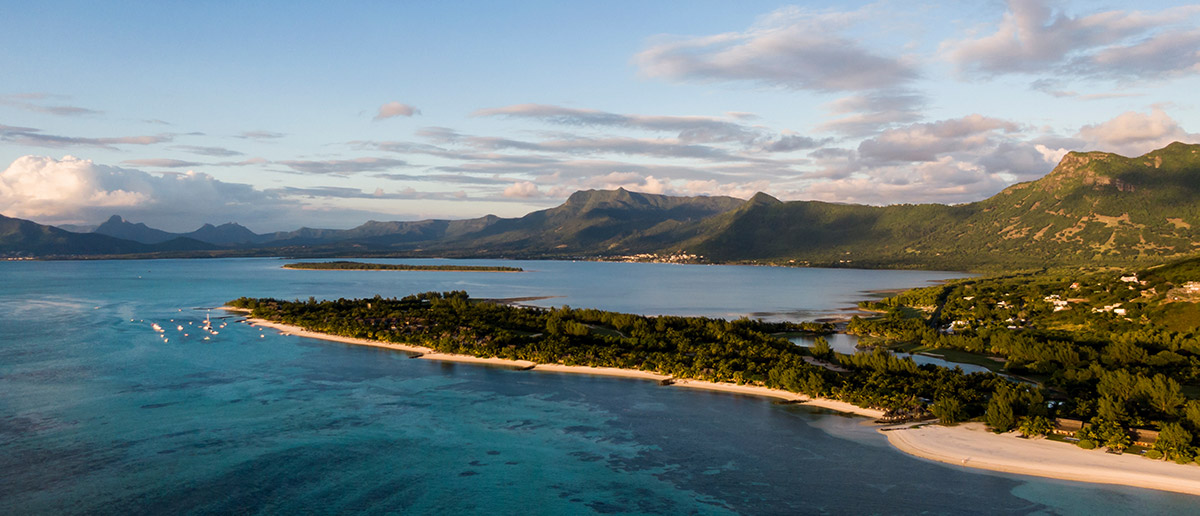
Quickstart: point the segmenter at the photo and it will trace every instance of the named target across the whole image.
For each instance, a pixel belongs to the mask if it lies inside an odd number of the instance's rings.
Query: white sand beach
[[[721,383],[687,379],[675,380],[674,385],[687,388],[699,389],[777,398],[790,401],[799,401],[809,406],[814,406],[829,409],[840,412],[849,413],[877,419],[882,417],[884,412],[879,410],[859,407],[842,401],[822,398],[812,398],[804,395],[782,390],[758,386]]]
[[[1150,460],[1135,454],[1116,455],[1097,450],[1084,450],[1067,443],[1038,438],[1024,439],[1014,432],[999,435],[986,430],[982,423],[968,423],[952,427],[932,425],[884,431],[889,443],[906,453],[949,464],[1012,473],[1086,482],[1123,485],[1196,495],[1200,495],[1200,466],[1193,464],[1181,465],[1171,462]]]

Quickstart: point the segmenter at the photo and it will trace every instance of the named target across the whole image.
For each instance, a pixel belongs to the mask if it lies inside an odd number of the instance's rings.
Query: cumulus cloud
[[[286,160],[277,162],[299,172],[313,174],[323,174],[342,175],[363,172],[373,172],[384,171],[408,166],[407,161],[385,158],[363,157],[354,159],[317,161],[309,160]]]
[[[1081,16],[1072,16],[1056,9],[1054,3],[1046,0],[1010,0],[1008,9],[992,33],[978,38],[947,41],[940,46],[944,56],[964,74],[983,76],[1017,73],[1055,72],[1061,75],[1109,79],[1134,80],[1200,73],[1200,29],[1196,28],[1194,20],[1200,12],[1200,6],[1183,6],[1155,12],[1109,11]]]
[[[1134,112],[1125,112],[1105,122],[1082,127],[1076,137],[1082,140],[1089,150],[1099,150],[1121,154],[1127,156],[1137,156],[1162,147],[1175,141],[1194,143],[1200,141],[1200,134],[1188,133],[1176,121],[1160,108],[1153,108],[1149,114]]]
[[[411,117],[421,112],[411,105],[393,101],[384,104],[378,109],[378,113],[373,119],[377,121],[400,116],[407,117]]]
[[[276,195],[259,191],[248,185],[224,182],[201,172],[172,173],[157,175],[136,170],[97,164],[91,161],[68,156],[61,159],[39,156],[24,156],[16,160],[0,174],[0,211],[8,216],[33,219],[46,223],[73,223],[98,221],[117,213],[169,230],[192,230],[203,221],[240,220],[250,222],[279,223],[286,220],[288,205]]]
[[[883,205],[905,202],[935,202],[952,204],[978,200],[993,194],[1010,184],[1012,180],[1001,175],[990,173],[984,168],[976,164],[957,160],[949,156],[944,156],[934,161],[921,163],[913,166],[892,166],[876,168],[868,174],[856,174],[842,178],[813,183],[800,191],[798,195],[817,200]]]
[[[828,142],[828,138],[820,140],[800,135],[783,135],[779,139],[769,142],[762,147],[763,151],[774,153],[793,152],[801,150],[807,150],[816,148]]]
[[[837,32],[867,16],[866,11],[817,13],[790,6],[773,12],[745,31],[675,39],[654,44],[638,53],[633,59],[643,74],[650,77],[678,80],[717,81],[749,81],[800,90],[825,91],[861,91],[895,87],[918,77],[917,69],[905,59],[876,52]]]
[[[990,143],[995,131],[1010,133],[1018,131],[1017,124],[1003,120],[975,114],[960,118],[944,120],[936,122],[915,124],[885,131],[879,135],[862,141],[858,148],[859,155],[864,158],[881,163],[906,162],[921,162],[936,161],[941,154],[969,149]]]
[[[514,183],[503,190],[503,196],[510,198],[532,198],[541,197],[543,194],[539,189],[537,185],[530,181],[523,181]]]
[[[611,190],[621,188],[631,191],[653,194],[687,196],[712,196],[716,195],[748,198],[760,191],[768,189],[772,181],[764,180],[734,181],[720,181],[713,179],[703,180],[674,178],[630,171],[621,171],[590,177],[573,185],[573,189],[598,189]],[[572,189],[559,189],[561,197],[569,194]]]

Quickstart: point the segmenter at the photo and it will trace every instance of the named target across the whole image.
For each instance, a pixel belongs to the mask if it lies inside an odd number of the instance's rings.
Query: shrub
[[[1163,455],[1161,451],[1152,449],[1145,453],[1145,457],[1149,459],[1156,460],[1162,459]]]
[[[1096,448],[1096,444],[1092,441],[1087,439],[1081,439],[1077,444],[1077,446],[1083,449],[1087,450],[1091,450]]]

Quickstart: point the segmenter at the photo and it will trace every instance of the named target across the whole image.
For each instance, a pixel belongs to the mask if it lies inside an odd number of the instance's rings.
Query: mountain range
[[[710,262],[742,262],[872,267],[967,268],[1069,264],[1118,265],[1166,260],[1200,253],[1200,145],[1176,143],[1133,159],[1105,152],[1069,152],[1048,175],[1035,181],[1016,184],[985,200],[961,205],[923,204],[875,206],[808,201],[783,202],[761,192],[747,200],[725,197],[678,197],[617,190],[592,190],[573,193],[562,205],[516,218],[489,216],[467,220],[374,221],[346,230],[305,228],[259,235],[236,223],[204,226],[190,233],[170,233],[114,216],[90,233],[77,233],[0,216],[0,256],[50,257],[111,255],[184,256],[284,255],[295,256],[414,256],[538,258],[611,258],[636,254],[695,254]]]

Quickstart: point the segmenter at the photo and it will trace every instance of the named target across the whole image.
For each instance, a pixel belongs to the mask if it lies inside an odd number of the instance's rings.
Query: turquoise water
[[[173,261],[0,262],[0,514],[344,513],[351,512],[522,514],[650,513],[673,514],[915,513],[1178,514],[1194,510],[1196,497],[972,471],[917,459],[897,452],[861,420],[752,397],[659,387],[654,382],[531,372],[409,359],[401,353],[288,337],[230,323],[215,335],[193,331],[212,307],[237,296],[321,297],[398,296],[425,290],[465,289],[478,297],[563,296],[536,302],[639,312],[804,319],[836,313],[872,290],[920,285],[954,276],[944,273],[550,262],[485,262],[525,267],[526,274],[285,271],[271,258]],[[149,326],[152,321],[165,327],[167,343]]]

